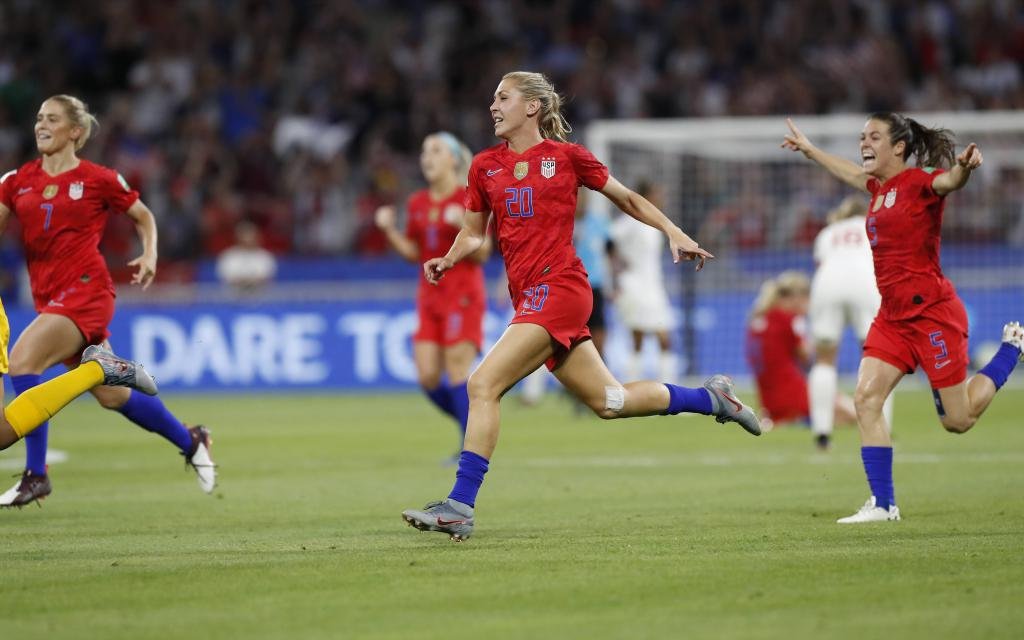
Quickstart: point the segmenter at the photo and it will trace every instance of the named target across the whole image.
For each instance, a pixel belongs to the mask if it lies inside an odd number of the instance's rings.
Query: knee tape
[[[623,387],[615,386],[605,386],[606,402],[606,409],[611,411],[620,412],[624,406],[624,401],[625,391]]]

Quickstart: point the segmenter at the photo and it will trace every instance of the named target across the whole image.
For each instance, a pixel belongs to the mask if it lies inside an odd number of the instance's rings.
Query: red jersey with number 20
[[[929,307],[957,296],[952,283],[943,276],[940,265],[940,236],[945,200],[932,189],[932,180],[943,170],[916,167],[906,169],[884,183],[872,177],[866,185],[873,197],[866,223],[873,259],[877,283],[882,299],[879,316],[887,320],[901,320],[918,316]]]
[[[40,158],[4,175],[0,182],[0,200],[18,219],[22,227],[22,239],[33,294],[37,307],[76,282],[101,282],[113,293],[113,284],[99,245],[109,214],[126,212],[140,197],[116,171],[82,159],[76,168],[52,177],[42,169]]]
[[[475,212],[493,212],[500,249],[505,260],[510,292],[519,292],[550,276],[574,267],[583,272],[583,267],[573,248],[572,239],[578,187],[585,186],[595,191],[604,188],[609,176],[608,169],[581,145],[545,140],[520,154],[513,152],[505,142],[476,154],[469,172],[469,184],[465,201],[466,209]]]

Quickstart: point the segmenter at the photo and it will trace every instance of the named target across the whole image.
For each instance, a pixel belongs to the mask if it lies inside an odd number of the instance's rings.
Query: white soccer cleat
[[[1019,360],[1024,363],[1024,327],[1018,321],[1012,321],[1003,326],[1002,342],[1010,344],[1018,349],[1019,353]]]
[[[891,505],[887,510],[876,505],[876,499],[873,495],[856,513],[850,516],[838,519],[836,523],[843,524],[852,524],[872,522],[891,521],[898,521],[901,519],[899,509],[896,505]]]
[[[207,428],[200,425],[189,429],[193,442],[193,447],[190,453],[186,458],[186,464],[195,470],[199,486],[205,493],[211,494],[216,485],[216,466],[210,455],[210,449],[213,441]]]

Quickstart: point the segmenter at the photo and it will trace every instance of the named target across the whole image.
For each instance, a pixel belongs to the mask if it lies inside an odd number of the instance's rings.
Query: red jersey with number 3
[[[410,196],[407,203],[407,215],[406,236],[416,244],[420,253],[420,262],[445,255],[452,245],[462,226],[464,215],[465,188],[459,187],[448,197],[438,201],[432,199],[428,190],[420,190]],[[429,284],[425,278],[421,277],[418,295],[421,300],[438,301],[449,300],[469,294],[478,296],[482,304],[485,291],[482,268],[480,264],[468,258],[457,263],[434,285]]]
[[[140,197],[116,171],[82,159],[77,167],[52,177],[42,169],[42,159],[36,159],[3,176],[0,186],[0,200],[18,219],[22,228],[22,239],[33,295],[38,306],[75,282],[98,281],[104,283],[113,293],[113,284],[99,245],[109,214],[126,212]]]
[[[572,239],[578,187],[585,186],[593,190],[603,189],[609,177],[608,169],[581,145],[545,140],[520,154],[513,152],[505,142],[476,154],[469,172],[469,183],[465,203],[467,210],[477,212],[493,212],[500,249],[504,258],[509,281],[509,289],[513,296],[551,275],[570,268],[584,269],[572,246]]]
[[[879,315],[888,320],[901,320],[918,316],[929,307],[957,296],[952,283],[944,277],[940,265],[940,236],[945,200],[932,189],[932,180],[943,170],[916,167],[906,169],[883,183],[876,178],[868,180],[867,188],[873,196],[866,224],[872,250],[875,274],[882,300]]]

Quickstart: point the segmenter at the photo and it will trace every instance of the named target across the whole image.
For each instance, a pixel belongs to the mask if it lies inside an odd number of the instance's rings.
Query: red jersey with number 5
[[[868,180],[867,187],[873,197],[865,224],[872,249],[875,275],[882,300],[879,315],[886,320],[902,320],[920,315],[928,307],[956,296],[952,283],[944,277],[940,265],[940,236],[945,200],[932,189],[932,180],[943,170],[916,167],[906,169],[883,183],[876,178]]]
[[[18,219],[22,228],[22,239],[32,290],[37,306],[77,281],[101,281],[113,292],[113,284],[105,262],[99,250],[99,245],[109,214],[126,212],[140,197],[116,171],[82,159],[77,167],[52,177],[42,169],[40,158],[4,175],[0,182],[0,200]]]
[[[478,212],[493,212],[500,249],[505,260],[510,292],[517,293],[543,280],[546,276],[571,268],[584,269],[572,246],[572,238],[578,187],[585,186],[595,191],[604,188],[609,176],[608,169],[581,145],[545,140],[520,154],[513,152],[505,142],[476,154],[469,172],[469,183],[465,203],[467,210]]]
[[[431,198],[429,190],[420,190],[410,196],[407,203],[407,215],[406,236],[416,244],[420,253],[420,262],[445,255],[453,243],[462,226],[464,214],[465,188],[459,187],[449,197],[436,201]],[[444,300],[474,294],[483,303],[485,290],[482,266],[468,257],[449,269],[435,286],[430,284],[421,276],[418,294],[421,300]]]

